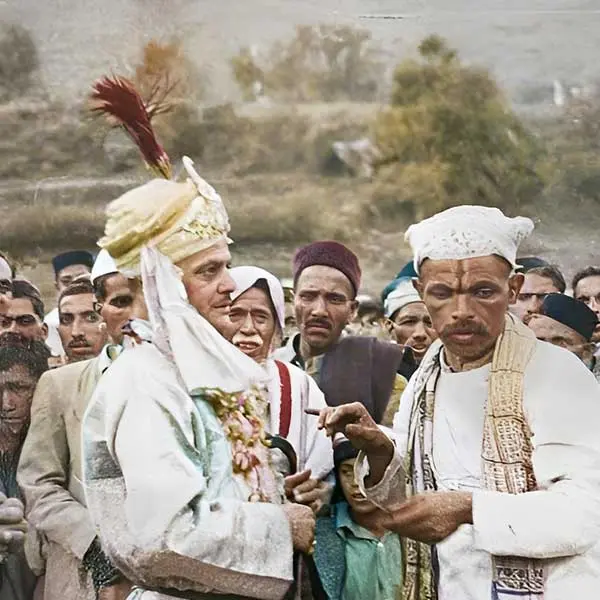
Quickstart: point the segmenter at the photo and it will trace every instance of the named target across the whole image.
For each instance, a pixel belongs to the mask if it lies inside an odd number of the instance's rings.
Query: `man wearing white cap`
[[[389,320],[393,334],[397,342],[411,348],[417,365],[419,364],[433,341],[438,337],[426,307],[414,286],[412,278],[397,279],[396,287],[387,295],[384,304],[385,317]]]
[[[85,416],[83,428],[85,495],[104,550],[127,578],[137,585],[129,600],[241,598],[282,599],[293,582],[293,551],[309,552],[314,537],[314,517],[310,507],[284,502],[284,491],[273,467],[262,419],[266,406],[266,370],[222,337],[232,325],[229,316],[234,283],[229,274],[229,220],[220,196],[194,169],[192,161],[184,157],[184,181],[171,180],[171,163],[155,138],[143,102],[129,82],[121,78],[103,79],[96,84],[93,99],[103,111],[120,120],[138,143],[150,168],[161,176],[131,190],[108,205],[105,234],[98,244],[110,253],[123,275],[140,278],[151,327],[152,338],[124,351],[99,382]]]
[[[231,342],[243,352],[267,368],[269,379],[269,410],[266,425],[268,433],[285,438],[291,445],[295,453],[290,466],[293,472],[286,480],[286,491],[289,499],[310,506],[317,513],[331,489],[321,482],[333,469],[332,445],[325,433],[317,429],[317,420],[314,416],[306,414],[305,409],[321,410],[327,406],[323,394],[313,379],[298,367],[271,358],[271,353],[282,334],[285,326],[284,291],[279,280],[266,270],[251,266],[234,267],[229,273],[237,286],[232,296],[230,316],[233,326]]]
[[[406,234],[419,276],[417,288],[441,337],[427,353],[406,391],[394,424],[396,446],[377,428],[360,404],[322,413],[320,423],[331,432],[342,430],[367,457],[369,472],[362,487],[368,498],[390,511],[386,527],[408,539],[404,599],[499,600],[511,598],[558,600],[595,597],[600,581],[600,390],[592,373],[571,352],[537,340],[531,331],[506,310],[518,294],[523,275],[513,273],[518,244],[533,230],[533,222],[524,218],[507,218],[497,209],[461,205],[410,227]]]
[[[31,423],[21,456],[18,473],[18,481],[25,495],[27,518],[45,538],[47,559],[44,592],[44,600],[93,600],[96,596],[93,584],[94,572],[86,573],[85,555],[100,554],[95,530],[87,509],[82,479],[81,426],[83,417],[97,382],[120,352],[120,347],[113,344],[122,342],[121,327],[133,316],[145,316],[134,312],[135,307],[139,308],[124,276],[118,272],[115,262],[106,251],[101,251],[92,268],[91,278],[96,291],[101,290],[99,310],[106,319],[109,334],[113,343],[104,347],[99,355],[92,359],[78,362],[47,372],[40,380],[33,399],[31,414]],[[130,586],[104,556],[102,561],[108,577],[104,585],[99,587],[100,597],[109,600],[119,600],[129,594]],[[119,298],[119,307],[111,307],[110,302]]]

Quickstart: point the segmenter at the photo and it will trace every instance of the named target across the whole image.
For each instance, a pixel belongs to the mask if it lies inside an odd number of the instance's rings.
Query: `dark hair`
[[[335,448],[333,449],[335,485],[331,500],[332,504],[346,500],[342,487],[339,475],[339,470],[343,462],[358,456],[359,452],[349,441],[345,440],[336,444]]]
[[[596,276],[600,276],[600,267],[596,266],[588,266],[578,271],[574,276],[572,282],[572,288],[574,296],[575,292],[578,283],[582,280],[589,277]]]
[[[0,344],[0,372],[4,372],[15,366],[24,366],[37,381],[44,372],[48,370],[48,349],[44,342],[37,340],[30,340],[27,346],[18,344],[14,344],[8,345]]]
[[[0,259],[4,259],[9,266],[11,273],[11,279],[14,279],[16,275],[16,268],[15,264],[12,260],[8,255],[1,251],[0,252]]]
[[[376,313],[377,318],[383,318],[384,314],[384,309],[382,303],[375,299],[370,299],[359,303],[357,311],[357,316],[359,319],[368,314],[372,313]]]
[[[41,295],[38,289],[29,281],[22,279],[14,279],[12,285],[12,292],[13,298],[24,298],[30,301],[36,315],[43,321],[45,314],[44,304],[41,298]]]
[[[525,275],[534,274],[551,280],[554,286],[560,293],[564,293],[566,289],[566,282],[561,272],[557,266],[553,265],[546,265],[529,269]]]
[[[106,282],[108,278],[112,277],[116,273],[107,273],[109,274],[102,275],[96,278],[93,282],[93,288],[96,298],[99,302],[106,300],[107,295],[106,290]]]
[[[270,310],[277,328],[279,327],[279,323],[275,306],[271,297],[271,291],[268,284],[267,280],[264,278],[260,278],[254,283],[252,287],[262,290],[266,294],[268,301]]]
[[[60,314],[60,308],[62,300],[67,296],[71,296],[88,294],[95,295],[94,287],[89,279],[81,277],[82,278],[78,278],[65,288],[61,293],[58,300],[58,308]]]

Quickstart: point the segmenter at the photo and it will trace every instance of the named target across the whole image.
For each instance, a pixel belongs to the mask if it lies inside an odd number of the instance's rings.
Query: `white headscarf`
[[[254,286],[259,280],[264,279],[268,286],[270,298],[275,309],[276,317],[279,326],[283,330],[285,323],[285,304],[283,287],[279,279],[269,272],[261,268],[252,266],[242,266],[230,269],[230,274],[236,285],[236,289],[231,295],[232,302],[234,300]]]

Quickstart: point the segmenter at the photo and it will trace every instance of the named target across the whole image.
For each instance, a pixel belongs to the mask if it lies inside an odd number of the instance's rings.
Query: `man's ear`
[[[42,325],[43,339],[44,341],[47,340],[49,331],[48,325],[44,322]]]
[[[524,275],[520,273],[515,274],[511,275],[508,281],[509,289],[509,304],[515,304],[520,291],[523,285],[524,281]]]
[[[350,315],[348,319],[348,323],[350,323],[356,319],[358,309],[359,305],[359,303],[356,299],[351,302],[351,310]]]
[[[423,300],[423,285],[419,279],[414,277],[411,281],[414,288],[417,292],[422,300]]]
[[[589,343],[584,344],[582,358],[583,362],[587,364],[591,364],[593,360],[595,349],[595,344],[591,342],[587,342]]]

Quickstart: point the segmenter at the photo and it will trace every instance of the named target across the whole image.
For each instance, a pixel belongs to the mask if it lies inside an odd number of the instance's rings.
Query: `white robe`
[[[314,380],[303,371],[291,364],[287,363],[283,365],[288,369],[290,375],[291,393],[291,415],[289,432],[287,438],[298,456],[298,470],[311,469],[313,479],[324,479],[333,469],[333,452],[331,442],[323,430],[317,430],[318,417],[304,413],[304,408],[312,408],[320,410],[327,407],[323,394]],[[281,385],[279,373],[274,360],[268,360],[266,366],[269,376],[269,418],[268,431],[272,434],[277,434],[279,430],[281,403]]]
[[[153,344],[145,343],[125,350],[99,382],[84,419],[83,436],[85,462],[84,473],[87,503],[105,552],[127,578],[147,588],[178,588],[202,592],[277,600],[284,596],[292,580],[292,541],[290,527],[282,507],[274,504],[246,502],[248,492],[232,474],[231,447],[215,414],[205,401],[192,398],[183,386],[173,365]],[[139,591],[133,598],[171,598],[169,594]]]
[[[489,365],[467,372],[453,373],[443,369],[437,385],[433,429],[433,460],[439,490],[473,490],[473,525],[464,525],[437,546],[439,565],[439,600],[485,600],[491,597],[491,555],[509,555],[545,559],[545,600],[594,600],[600,596],[600,387],[591,372],[571,352],[539,341],[524,376],[524,411],[533,435],[533,466],[540,491],[513,495],[479,489],[481,476],[481,450]],[[406,451],[411,403],[414,377],[407,387],[394,422],[394,434],[397,451],[381,482],[374,487],[363,490],[371,500],[384,507],[401,501],[405,489],[402,470],[402,456]]]

